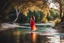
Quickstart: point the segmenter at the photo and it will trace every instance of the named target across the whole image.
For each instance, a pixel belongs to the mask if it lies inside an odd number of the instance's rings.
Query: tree
[[[53,20],[57,19],[55,18],[60,18],[60,14],[59,11],[52,8],[50,10],[50,16],[48,15],[47,17],[48,21]]]
[[[29,10],[28,17],[27,15],[28,21],[29,23],[31,16],[35,16],[35,22],[40,23],[42,19],[43,16],[44,18],[44,16],[43,12],[39,11],[33,11],[33,12]]]
[[[62,8],[64,5],[64,0],[54,0],[54,2],[58,2],[60,7],[59,10],[60,8],[60,15],[61,21],[63,21],[62,12],[63,14]]]

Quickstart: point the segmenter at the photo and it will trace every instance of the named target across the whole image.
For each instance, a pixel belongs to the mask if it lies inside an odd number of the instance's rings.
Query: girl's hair
[[[33,19],[35,20],[35,17],[33,15],[32,18]]]

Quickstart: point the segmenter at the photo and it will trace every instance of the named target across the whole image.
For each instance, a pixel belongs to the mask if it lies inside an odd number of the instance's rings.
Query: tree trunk
[[[59,1],[60,11],[60,15],[61,23],[63,21],[62,12],[62,6],[61,1]]]

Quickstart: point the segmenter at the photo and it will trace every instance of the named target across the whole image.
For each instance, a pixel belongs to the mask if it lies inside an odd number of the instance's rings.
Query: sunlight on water
[[[20,31],[14,31],[13,33],[15,37],[16,35],[17,41],[17,43],[19,43],[19,37],[20,39],[19,35],[20,37]]]
[[[49,40],[50,38],[49,43],[60,43],[60,36],[55,36],[51,37],[47,37]]]
[[[10,42],[11,43],[63,43],[63,41],[64,39],[62,39],[64,36],[63,34],[57,33],[59,32],[51,27],[38,27],[38,30],[34,31],[31,31],[31,29],[27,27],[21,26],[22,27],[17,27],[13,29],[11,28],[9,29],[8,27],[8,30],[4,30],[0,32],[0,36],[1,34],[0,39],[0,43],[5,43],[3,42],[8,43]],[[1,40],[2,39],[4,40]]]
[[[59,33],[52,34],[48,33],[50,34],[46,33],[43,34],[43,33],[34,32],[27,32],[33,35],[32,37],[31,37],[34,42],[38,42],[36,41],[39,40],[41,40],[41,43],[60,43],[60,35],[57,34]],[[39,36],[42,38],[38,39],[37,39],[38,37]],[[36,36],[36,40],[35,38]]]
[[[37,34],[35,33],[31,33],[31,38],[33,43],[36,43]]]

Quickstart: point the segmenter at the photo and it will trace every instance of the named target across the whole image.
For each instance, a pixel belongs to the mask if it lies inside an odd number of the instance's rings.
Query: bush
[[[39,23],[40,22],[41,22],[43,16],[44,16],[43,12],[39,11],[36,12],[36,11],[31,12],[30,10],[27,17],[28,19],[28,23],[30,20],[31,16],[35,16],[35,22]]]

